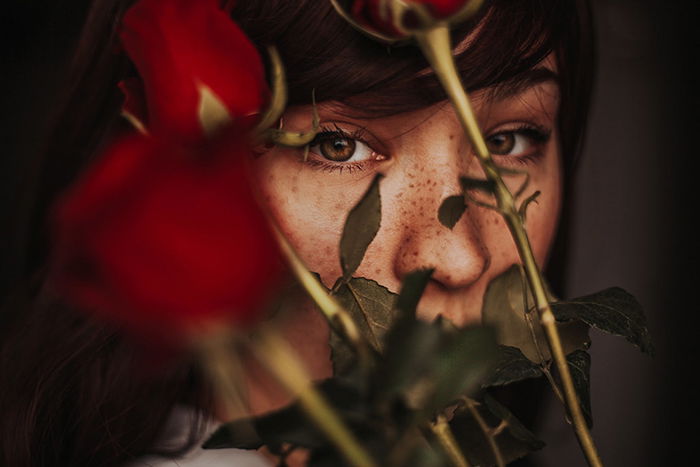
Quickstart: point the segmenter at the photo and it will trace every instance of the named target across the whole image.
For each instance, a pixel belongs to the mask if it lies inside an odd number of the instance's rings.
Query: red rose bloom
[[[157,339],[163,343],[174,344],[212,324],[247,324],[260,318],[260,312],[272,288],[279,279],[283,266],[275,241],[250,189],[245,163],[250,154],[244,138],[233,135],[194,150],[169,144],[148,136],[134,136],[118,141],[61,200],[55,211],[55,248],[54,277],[59,288],[76,304],[126,327],[139,336]]]
[[[259,114],[267,99],[268,91],[261,59],[254,46],[235,23],[219,6],[218,0],[139,0],[124,16],[120,34],[123,47],[139,72],[141,83],[131,82],[121,85],[126,97],[125,109],[141,121],[151,134],[162,134],[188,142],[196,141],[206,135],[199,117],[202,103],[202,91],[210,92],[223,104],[231,119],[240,127],[249,116]],[[138,100],[145,94],[145,105]],[[137,83],[143,87],[142,91],[137,90]]]
[[[257,320],[284,267],[277,244],[251,190],[246,163],[252,154],[247,133],[251,128],[250,114],[259,113],[268,93],[261,60],[252,44],[219,6],[217,0],[139,0],[126,14],[120,32],[124,48],[140,73],[140,78],[126,80],[119,84],[126,97],[124,108],[149,135],[133,135],[117,140],[58,202],[54,212],[54,245],[53,280],[59,291],[74,304],[120,325],[138,336],[168,347],[179,347],[192,337],[207,331],[213,325],[245,325]]]
[[[390,2],[386,2],[386,11],[381,11],[382,3],[380,0],[353,0],[351,6],[351,14],[358,23],[375,31],[390,37],[400,38],[405,35],[396,26],[393,22],[390,10],[392,6]],[[447,19],[461,11],[471,0],[404,0],[408,3],[424,5],[435,20],[442,20]]]

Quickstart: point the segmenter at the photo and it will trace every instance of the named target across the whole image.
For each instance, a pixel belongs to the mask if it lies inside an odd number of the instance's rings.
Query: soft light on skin
[[[366,160],[359,163],[327,161],[316,145],[304,163],[302,150],[275,147],[256,159],[257,184],[264,200],[283,231],[312,271],[318,273],[329,288],[341,274],[338,246],[347,213],[361,198],[377,172],[386,175],[381,183],[382,211],[381,227],[355,276],[372,279],[394,292],[398,291],[403,277],[414,269],[431,267],[436,270],[419,306],[419,316],[430,321],[440,314],[458,325],[478,322],[484,292],[489,282],[519,260],[510,232],[497,212],[472,204],[452,230],[443,226],[437,218],[438,209],[445,198],[460,193],[459,177],[483,178],[483,173],[450,105],[445,101],[426,108],[385,118],[355,119],[343,116],[341,103],[322,103],[319,107],[322,127],[340,130],[363,139],[367,146],[357,147]],[[555,234],[561,202],[561,167],[556,120],[559,103],[558,86],[553,80],[544,80],[519,90],[517,94],[498,98],[489,88],[472,93],[473,104],[486,140],[500,133],[533,127],[550,132],[547,141],[538,141],[522,133],[516,133],[516,154],[495,157],[502,167],[525,170],[530,174],[530,184],[520,201],[538,189],[542,194],[528,209],[526,226],[538,263],[544,266]],[[286,336],[306,362],[312,375],[319,379],[331,375],[327,327],[322,316],[309,305],[287,320]],[[277,400],[265,377],[251,384],[251,403],[254,412],[263,411]],[[309,106],[288,109],[283,118],[284,130],[299,131],[308,128],[312,113]],[[511,175],[504,177],[511,191],[516,191],[524,177]],[[551,57],[542,64],[547,69],[554,69]],[[474,194],[480,199],[487,200],[483,194]]]

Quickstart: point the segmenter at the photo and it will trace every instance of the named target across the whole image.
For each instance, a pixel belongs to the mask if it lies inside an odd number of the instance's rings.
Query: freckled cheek
[[[537,190],[541,190],[541,195],[527,208],[526,229],[535,257],[540,266],[545,265],[555,234],[559,216],[560,203],[557,179],[542,183],[535,180],[531,183],[525,194],[516,201],[518,205],[528,196]],[[497,212],[482,208],[470,207],[467,212],[475,226],[479,229],[481,238],[491,257],[491,270],[501,272],[512,264],[520,261],[519,255],[508,226],[502,216]]]
[[[528,209],[526,227],[531,240],[534,253],[540,267],[544,267],[553,243],[558,223],[560,206],[561,202],[559,193],[552,187],[550,190],[542,192],[541,198],[538,204],[532,204]]]
[[[466,214],[470,216],[470,221],[480,233],[479,236],[484,248],[488,253],[487,255],[490,259],[490,269],[499,271],[518,261],[518,254],[506,223],[500,214],[495,211],[484,208],[471,205],[468,209]]]
[[[287,161],[282,158],[270,160],[260,160],[256,168],[257,178],[263,201],[288,239],[311,270],[320,274],[326,285],[330,286],[340,274],[338,246],[347,213],[354,205],[364,191],[354,185],[329,184],[324,178],[334,176],[305,168],[295,161]]]

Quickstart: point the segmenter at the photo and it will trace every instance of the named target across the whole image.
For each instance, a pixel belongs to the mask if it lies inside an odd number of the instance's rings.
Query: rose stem
[[[599,467],[602,463],[584,419],[556,326],[556,322],[544,290],[543,281],[534,257],[530,243],[512,195],[503,181],[498,169],[492,159],[478,125],[467,94],[459,78],[452,56],[448,25],[442,24],[415,34],[418,44],[434,70],[450,99],[462,126],[471,140],[486,176],[493,184],[498,207],[511,232],[524,265],[528,282],[533,292],[538,312],[563,383],[564,393],[568,409],[572,417],[575,432],[589,465]]]
[[[465,403],[472,416],[479,426],[486,438],[495,460],[497,467],[505,467],[505,463],[502,455],[495,438],[494,430],[489,427],[479,412],[473,400],[469,398],[465,398]]]
[[[294,275],[324,315],[334,329],[338,330],[340,335],[347,339],[357,352],[361,367],[365,369],[369,368],[371,357],[367,343],[354,322],[347,312],[308,269],[284,235],[275,223],[271,222],[273,230],[276,236],[282,252],[291,268]]]
[[[526,281],[523,277],[523,268],[520,266],[524,308],[524,314],[533,343],[537,352],[540,364],[540,368],[548,381],[557,399],[565,406],[566,402],[556,382],[553,377],[548,364],[546,363],[534,326],[533,320],[529,311],[529,302],[527,290],[527,285]]]
[[[212,384],[216,399],[221,404],[226,417],[230,419],[242,418],[248,415],[248,411],[245,407],[244,401],[247,397],[243,386],[237,376],[243,374],[241,363],[236,354],[232,352],[229,344],[235,340],[235,335],[227,330],[218,330],[198,339],[193,342],[199,362]]]
[[[331,442],[335,445],[350,464],[356,466],[369,467],[377,465],[355,438],[325,399],[312,384],[305,369],[293,350],[287,342],[274,333],[263,329],[257,337],[261,338],[250,346],[257,357],[289,392],[297,397],[306,414],[326,435]]]
[[[449,458],[453,465],[460,467],[470,467],[469,463],[463,454],[456,441],[445,416],[441,414],[437,416],[436,421],[429,424],[429,429],[436,437],[440,445]]]

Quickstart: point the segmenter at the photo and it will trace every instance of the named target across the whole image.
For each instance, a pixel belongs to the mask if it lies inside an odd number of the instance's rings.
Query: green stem
[[[442,24],[416,34],[417,41],[448,95],[460,122],[472,143],[486,176],[494,185],[494,192],[499,210],[503,216],[513,237],[523,264],[528,281],[534,296],[537,309],[555,362],[561,376],[567,407],[572,417],[575,432],[589,465],[596,467],[603,466],[585,421],[575,389],[556,326],[556,322],[547,298],[541,274],[535,260],[531,246],[513,197],[504,182],[489,152],[479,127],[468,96],[460,80],[452,55],[448,25]]]
[[[465,398],[466,405],[472,416],[476,421],[483,433],[489,445],[495,460],[497,467],[504,467],[505,463],[503,457],[496,441],[494,431],[488,426],[478,410],[473,400],[469,398]]]
[[[253,350],[260,360],[290,393],[296,395],[307,416],[323,431],[328,438],[338,449],[350,465],[361,467],[372,467],[376,464],[327,402],[313,385],[299,359],[295,357],[295,353],[285,341],[275,334],[262,330],[259,342],[253,345]]]
[[[522,273],[522,265],[521,268],[521,277],[523,293],[524,313],[525,318],[534,345],[537,352],[541,371],[543,372],[558,400],[565,406],[566,402],[549,369],[549,367],[545,360],[540,344],[529,309],[529,302],[526,283]]]
[[[284,235],[273,221],[271,224],[281,250],[291,268],[294,275],[324,315],[329,323],[358,353],[358,358],[362,368],[369,368],[372,357],[366,340],[359,330],[355,322],[348,313],[308,269]]]
[[[429,428],[446,454],[453,465],[457,467],[470,467],[469,463],[461,451],[458,444],[455,439],[445,415],[439,415],[436,421],[430,424]]]
[[[237,355],[232,349],[232,345],[235,341],[235,335],[226,330],[219,332],[213,332],[205,338],[192,342],[200,363],[208,379],[212,384],[216,399],[228,419],[242,418],[248,415],[248,411],[246,407],[247,395],[242,381],[243,367]]]

